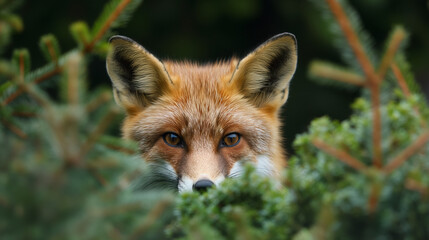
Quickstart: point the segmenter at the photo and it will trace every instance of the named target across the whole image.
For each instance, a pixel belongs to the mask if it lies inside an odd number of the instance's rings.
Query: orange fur
[[[143,159],[149,162],[162,159],[170,164],[179,177],[186,176],[194,182],[204,178],[214,181],[220,176],[227,177],[236,162],[243,161],[258,162],[258,156],[267,156],[273,165],[271,175],[278,176],[280,170],[286,166],[286,156],[281,144],[279,112],[287,97],[289,82],[295,69],[279,69],[286,65],[281,62],[292,58],[293,63],[287,63],[295,68],[296,62],[296,45],[293,38],[288,35],[266,42],[240,62],[236,59],[204,65],[187,62],[177,62],[167,61],[162,63],[140,46],[128,39],[111,40],[115,48],[108,58],[108,70],[114,86],[116,99],[128,112],[122,127],[123,137],[137,141],[140,145]],[[164,141],[163,135],[169,131],[178,134],[184,142],[184,147],[171,147]],[[220,142],[228,133],[239,133],[241,137],[239,143],[233,147],[221,147]],[[143,68],[131,59],[127,59],[127,55],[121,56],[124,48],[126,52],[141,51],[142,56],[137,56],[138,60],[149,59]],[[251,78],[263,74],[273,79],[273,83]],[[152,79],[153,83],[140,83],[135,86],[141,78]],[[145,73],[140,72],[148,68],[147,64],[155,69]],[[150,87],[150,99],[144,89]],[[251,76],[251,72],[255,67],[257,72]],[[284,52],[277,52],[277,45],[282,45],[278,48]],[[139,84],[147,86],[141,90]],[[136,81],[131,83],[126,81]]]

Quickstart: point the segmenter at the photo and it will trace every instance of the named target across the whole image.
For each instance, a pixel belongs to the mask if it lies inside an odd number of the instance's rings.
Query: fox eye
[[[172,147],[183,147],[183,143],[181,138],[176,134],[171,132],[168,132],[163,135],[164,142],[168,145]]]
[[[240,139],[240,135],[237,133],[231,133],[223,137],[221,144],[221,146],[230,147],[236,146],[239,143]]]

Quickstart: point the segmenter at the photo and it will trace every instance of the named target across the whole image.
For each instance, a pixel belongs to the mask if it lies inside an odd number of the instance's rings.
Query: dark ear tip
[[[270,38],[267,42],[269,42],[277,40],[283,38],[287,38],[292,39],[292,40],[295,44],[296,46],[297,42],[296,37],[294,34],[287,32],[283,32],[285,33],[281,33],[274,36]]]
[[[108,39],[109,43],[112,43],[118,40],[121,40],[126,41],[132,43],[136,43],[135,41],[130,38],[123,36],[119,35],[115,35],[111,37],[110,37],[109,41]]]

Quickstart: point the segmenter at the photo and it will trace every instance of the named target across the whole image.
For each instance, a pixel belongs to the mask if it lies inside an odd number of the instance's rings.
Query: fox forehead
[[[251,104],[235,89],[228,86],[229,81],[238,62],[234,60],[208,65],[200,65],[189,63],[164,62],[166,69],[169,73],[174,86],[168,94],[164,94],[159,100],[134,116],[128,116],[124,128],[124,135],[139,141],[142,151],[149,150],[160,136],[167,132],[174,132],[180,134],[192,147],[203,141],[211,140],[216,143],[224,135],[231,132],[238,132],[247,139],[252,149],[258,153],[263,153],[269,148],[270,142],[269,116],[261,114],[261,110]]]

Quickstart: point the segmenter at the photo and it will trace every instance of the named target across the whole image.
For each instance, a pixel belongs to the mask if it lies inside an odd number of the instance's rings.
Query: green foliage
[[[199,235],[204,239],[208,238],[213,239],[214,235],[218,239],[284,239],[291,234],[288,226],[293,225],[292,218],[293,210],[290,208],[291,198],[286,189],[277,186],[268,179],[259,176],[251,165],[247,165],[243,174],[241,177],[222,183],[221,187],[209,190],[207,193],[201,194],[194,192],[181,195],[177,204],[177,215],[178,221],[171,232],[171,235],[179,234],[178,230],[187,236],[186,239],[193,239]],[[194,232],[197,227],[199,230]]]
[[[382,168],[374,166],[373,117],[374,105],[366,89],[352,106],[353,113],[348,120],[338,121],[323,117],[313,121],[307,132],[298,136],[294,144],[296,153],[290,160],[281,183],[258,176],[251,164],[247,165],[242,176],[224,181],[221,185],[202,194],[194,193],[174,194],[170,191],[147,190],[148,181],[159,175],[155,167],[141,163],[136,144],[111,136],[109,129],[121,117],[109,91],[98,89],[88,92],[89,78],[87,71],[89,59],[95,55],[104,56],[107,49],[105,40],[111,28],[121,26],[141,1],[113,0],[108,3],[92,29],[84,22],[73,23],[69,29],[79,46],[63,54],[55,35],[44,35],[40,41],[40,47],[47,61],[46,65],[36,69],[31,68],[29,51],[15,50],[11,60],[0,58],[0,147],[0,234],[2,239],[162,239],[166,238],[197,239],[429,239],[429,194],[428,129],[429,109],[414,80],[405,56],[403,42],[390,60],[396,64],[410,93],[398,87],[399,78],[389,69],[381,86],[381,104]],[[311,76],[352,80],[352,84],[363,86],[366,76],[331,12],[324,3],[315,1],[327,19],[347,67],[320,61],[312,64]],[[373,65],[389,53],[395,29],[387,42],[384,54],[374,51],[369,35],[362,28],[358,15],[345,1],[340,0]],[[12,33],[9,29],[21,30],[19,18],[11,13],[17,1],[0,1],[0,26],[10,26],[7,31],[0,27],[0,50],[3,50]],[[158,189],[172,183],[161,179],[152,187]],[[47,80],[54,94],[40,83]]]
[[[365,100],[359,98],[353,106],[355,112],[349,120],[341,122],[331,120],[325,117],[315,120],[310,127],[309,132],[298,137],[294,144],[298,155],[291,160],[292,164],[287,173],[296,176],[296,172],[311,173],[313,182],[318,184],[324,190],[306,200],[330,205],[331,213],[334,217],[335,221],[325,230],[336,239],[363,239],[370,238],[391,239],[395,238],[418,239],[423,239],[427,237],[429,232],[426,226],[429,224],[429,196],[407,188],[407,181],[415,174],[422,176],[429,171],[429,166],[426,154],[417,154],[410,158],[399,168],[390,174],[384,173],[370,167],[361,171],[356,170],[328,154],[322,152],[312,144],[312,138],[324,139],[329,145],[348,150],[350,154],[369,165],[371,161],[368,150],[371,145],[369,128],[371,119],[369,103]],[[386,116],[385,123],[390,133],[385,135],[383,147],[388,159],[394,156],[405,147],[414,142],[417,136],[421,133],[422,129],[412,110],[414,106],[413,100],[406,100],[400,97],[383,107]],[[377,209],[372,213],[370,207],[371,196],[373,190],[378,192]],[[429,189],[429,178],[419,178],[419,183]],[[294,187],[294,177],[290,177],[290,186]],[[311,191],[298,186],[295,190],[302,191]],[[423,151],[429,151],[428,146]]]

